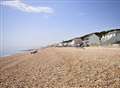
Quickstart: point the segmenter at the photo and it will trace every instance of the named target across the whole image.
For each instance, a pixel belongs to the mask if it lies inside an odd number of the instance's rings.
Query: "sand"
[[[0,88],[120,88],[120,48],[114,48],[96,47],[84,48],[86,49],[65,47],[63,48],[47,48],[39,51],[38,53],[34,54],[27,53],[23,54],[18,54],[11,56],[0,58]]]

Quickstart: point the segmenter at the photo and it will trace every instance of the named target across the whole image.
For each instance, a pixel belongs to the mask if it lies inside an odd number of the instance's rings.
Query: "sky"
[[[120,28],[120,1],[118,0],[1,0],[0,3],[0,50],[1,52],[5,50],[11,49],[13,49],[36,48],[57,42],[58,42],[80,36],[86,34],[99,31],[107,30],[115,28]]]

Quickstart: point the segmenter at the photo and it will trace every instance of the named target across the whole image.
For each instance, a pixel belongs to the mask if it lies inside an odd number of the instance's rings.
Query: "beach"
[[[3,57],[0,58],[0,88],[120,88],[120,48],[99,47],[88,47],[84,48],[66,47],[49,47],[44,49],[43,49],[34,54],[26,53],[16,54],[11,56]]]

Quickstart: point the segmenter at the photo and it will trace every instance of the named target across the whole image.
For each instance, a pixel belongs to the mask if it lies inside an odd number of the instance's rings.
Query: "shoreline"
[[[42,47],[40,48],[31,49],[21,50],[17,50],[13,53],[0,56],[0,58],[12,56],[16,55],[21,54],[29,53],[34,50],[38,50],[38,51],[48,48],[52,48],[50,47]],[[86,48],[109,48],[107,49],[111,48],[115,48],[116,50],[116,48],[120,49],[120,46],[91,46],[89,47],[83,47]],[[56,47],[59,48],[70,48],[68,47]],[[72,48],[82,48],[80,47],[69,47]]]

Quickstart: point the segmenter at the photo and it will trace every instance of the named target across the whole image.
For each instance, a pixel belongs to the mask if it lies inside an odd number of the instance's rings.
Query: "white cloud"
[[[35,13],[43,13],[52,14],[54,12],[52,8],[48,7],[35,7],[24,3],[20,0],[16,0],[12,1],[2,1],[0,4],[3,5],[15,8],[19,10],[24,12]]]

